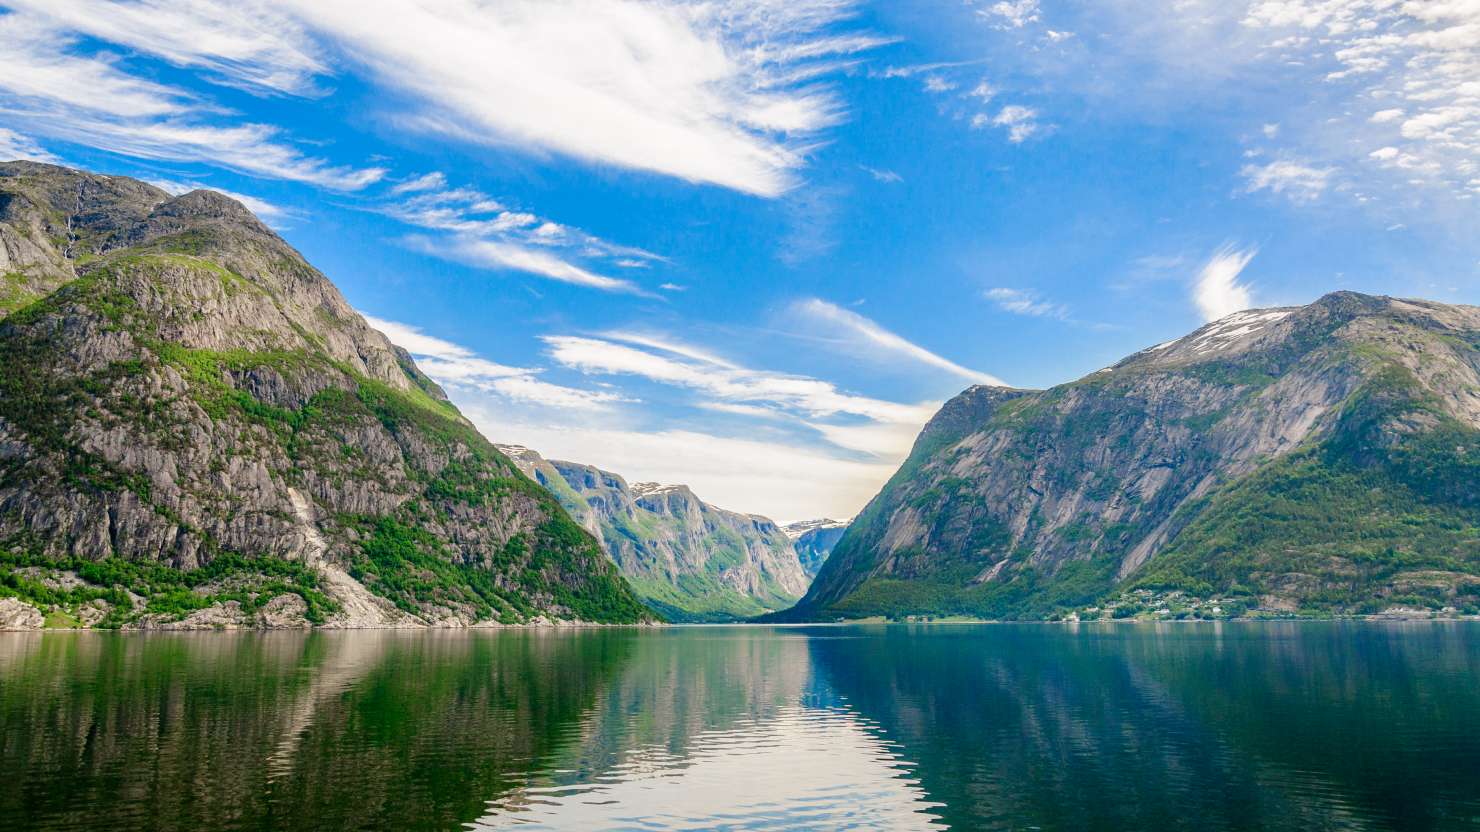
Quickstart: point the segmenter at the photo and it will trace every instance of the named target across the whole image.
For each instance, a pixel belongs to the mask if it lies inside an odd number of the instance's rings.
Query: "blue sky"
[[[148,179],[176,192],[205,186],[237,195],[320,267],[364,314],[412,353],[492,439],[603,466],[635,480],[684,482],[715,504],[787,520],[854,514],[890,475],[938,404],[974,382],[1039,388],[1070,380],[1239,308],[1305,303],[1334,288],[1480,303],[1480,1],[1300,0],[868,3],[849,0],[596,0],[227,2],[223,0],[0,0],[0,157],[42,159]]]

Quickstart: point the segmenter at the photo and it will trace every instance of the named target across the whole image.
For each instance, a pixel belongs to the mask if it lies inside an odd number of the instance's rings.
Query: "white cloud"
[[[269,125],[234,122],[225,127],[208,123],[220,110],[187,92],[127,73],[118,60],[106,55],[81,56],[73,53],[78,46],[76,33],[30,11],[0,15],[0,99],[11,123],[35,134],[139,158],[200,162],[265,176],[354,191],[380,179],[383,169],[340,167],[306,155],[280,139],[281,130]]]
[[[183,91],[129,72],[102,47],[78,55],[84,37],[199,72],[209,80],[258,92],[311,96],[325,94],[319,80],[356,66],[396,97],[381,96],[394,123],[475,143],[518,147],[775,197],[790,188],[821,132],[844,118],[843,103],[820,79],[891,39],[841,29],[855,13],[854,0],[652,0],[509,0],[500,3],[331,0],[18,0],[0,21],[0,86],[38,111],[27,115],[51,136],[81,111],[94,119],[60,137],[127,154],[144,142],[143,128],[164,119],[177,132],[186,118],[197,139],[180,154],[169,154],[164,136],[152,136],[148,157],[216,162],[235,169],[343,188],[362,187],[350,172],[312,171],[311,159],[282,167],[286,145],[276,144],[274,160],[251,166],[236,148],[242,125],[229,125],[213,138],[203,124],[221,111]],[[275,141],[273,127],[247,124],[259,142]],[[231,153],[218,160],[197,148],[220,143]],[[121,140],[111,134],[121,120],[133,128]]]
[[[957,85],[953,82],[946,79],[940,76],[932,75],[926,78],[923,86],[926,91],[932,93],[943,93],[955,89]]]
[[[484,359],[465,347],[425,333],[416,326],[363,315],[368,324],[382,333],[392,342],[412,354],[421,370],[434,380],[450,389],[476,390],[501,396],[510,401],[552,408],[584,411],[604,409],[612,404],[629,400],[615,393],[577,389],[546,382],[536,377],[539,371],[503,365]]]
[[[572,261],[610,259],[612,265],[627,269],[645,267],[664,258],[638,248],[613,244],[580,230],[542,218],[534,213],[508,209],[504,204],[471,187],[449,188],[440,172],[409,180],[387,191],[394,199],[380,204],[375,210],[413,226],[448,233],[436,239],[413,237],[408,241],[422,252],[481,268],[509,269],[606,291],[643,295],[649,294],[630,280],[611,277]]]
[[[994,376],[964,367],[885,329],[866,317],[819,299],[810,299],[795,305],[796,310],[818,321],[827,323],[846,332],[872,346],[919,363],[938,368],[976,383],[1006,386],[1004,382]]]
[[[1280,131],[1280,125],[1277,123],[1267,123],[1262,126],[1261,131],[1264,136],[1269,139],[1273,139],[1277,137]]]
[[[1012,143],[1021,143],[1042,131],[1042,125],[1037,121],[1039,114],[1034,108],[1018,105],[1006,105],[994,116],[990,117],[980,113],[971,120],[971,127],[979,129],[987,126],[1002,127],[1008,129],[1009,139]]]
[[[440,191],[446,188],[447,182],[444,174],[440,172],[433,172],[414,177],[400,183],[389,189],[389,193],[396,196],[414,193],[419,193],[429,191]]]
[[[984,102],[990,101],[998,92],[987,80],[983,79],[967,93],[968,97],[976,98]]]
[[[465,237],[434,241],[414,237],[416,247],[429,254],[476,267],[519,271],[558,281],[607,291],[634,294],[644,294],[642,289],[630,281],[598,274],[568,262],[545,251],[530,248],[513,242]]]
[[[1470,194],[1468,182],[1480,171],[1480,6],[1472,0],[1177,0],[1149,5],[1139,0],[1104,0],[1078,9],[1078,20],[1096,33],[1069,49],[1004,49],[994,63],[1002,77],[1028,76],[1059,95],[1082,96],[1094,110],[1152,125],[1198,113],[1207,100],[1256,122],[1253,137],[1270,158],[1298,159],[1313,171],[1333,170],[1330,189],[1390,210],[1406,205],[1423,211],[1431,198]],[[1403,164],[1389,164],[1370,152],[1391,146],[1403,155]],[[1278,135],[1265,138],[1258,124],[1279,124]],[[1463,222],[1473,214],[1442,212]]]
[[[47,151],[31,138],[6,128],[0,127],[0,161],[26,160],[50,163],[60,163],[59,158]]]
[[[1252,193],[1266,189],[1277,194],[1283,194],[1297,202],[1306,202],[1318,198],[1326,189],[1332,176],[1335,172],[1334,168],[1316,168],[1306,164],[1290,160],[1278,160],[1265,165],[1246,165],[1241,170],[1241,175],[1247,180],[1246,191]]]
[[[870,167],[860,165],[861,169],[870,174],[873,179],[879,182],[889,184],[895,184],[903,181],[903,177],[895,171],[887,169],[877,169]]]
[[[588,374],[636,376],[666,385],[697,391],[717,400],[779,408],[813,420],[846,415],[881,422],[921,425],[936,409],[937,403],[904,404],[845,393],[830,382],[810,377],[745,368],[689,346],[627,333],[610,333],[604,338],[577,336],[545,336],[551,357],[559,364]]]
[[[775,197],[793,185],[811,136],[842,119],[842,106],[833,94],[811,82],[794,83],[819,61],[865,51],[887,41],[878,38],[821,33],[853,14],[852,3],[835,0],[631,3],[620,0],[511,0],[497,4],[385,2],[369,5],[353,0],[296,0],[292,13],[371,71],[378,80],[418,101],[403,123],[473,141],[550,151],[602,164],[647,171]]]
[[[1035,317],[1046,317],[1067,320],[1069,312],[1063,305],[1043,300],[1035,292],[1004,287],[989,288],[984,292],[985,296],[1003,310],[1016,314]]]
[[[1012,28],[1020,28],[1030,23],[1038,21],[1040,15],[1039,0],[1000,0],[977,12],[984,17],[997,21],[999,25]]]
[[[1252,293],[1249,286],[1238,281],[1240,274],[1257,253],[1257,249],[1252,248],[1240,250],[1230,244],[1218,249],[1204,265],[1196,277],[1193,287],[1192,298],[1205,320],[1212,321],[1253,306]]]
[[[1368,160],[1390,161],[1381,154],[1392,147],[1406,159],[1398,187],[1408,191],[1415,182],[1438,186],[1460,193],[1470,172],[1480,168],[1480,4],[1470,0],[1259,0],[1250,4],[1241,22],[1247,31],[1267,39],[1260,46],[1269,56],[1310,65],[1335,94],[1341,110],[1329,119],[1308,119],[1348,145],[1384,148],[1377,153],[1355,154],[1354,158],[1336,160],[1359,164]],[[1331,141],[1329,147],[1346,146]]]
[[[268,3],[246,0],[231,2],[189,2],[185,0],[141,0],[137,2],[99,2],[95,0],[7,0],[6,6],[60,29],[68,30],[158,56],[177,66],[204,69],[226,82],[277,92],[303,94],[315,93],[313,77],[329,70],[298,23]]]
[[[76,40],[67,33],[33,17],[14,13],[0,16],[0,41],[7,45],[0,53],[0,87],[26,103],[59,104],[96,114],[123,118],[177,116],[185,112],[189,106],[187,94],[128,74],[116,67],[116,60],[99,57],[77,57],[66,51]]]
[[[550,336],[544,339],[556,363],[592,376],[634,377],[696,395],[692,407],[754,421],[738,438],[693,430],[658,405],[626,410],[619,405],[635,401],[613,385],[596,391],[551,384],[539,378],[541,371],[493,363],[457,344],[405,324],[368,317],[366,321],[413,354],[422,370],[447,388],[449,395],[491,440],[532,446],[548,457],[577,460],[620,473],[630,480],[689,484],[706,499],[730,509],[762,513],[781,521],[821,516],[851,516],[874,494],[905,457],[921,426],[938,410],[939,402],[904,404],[848,394],[825,380],[747,368],[708,349],[650,332],[618,331],[596,336]]]

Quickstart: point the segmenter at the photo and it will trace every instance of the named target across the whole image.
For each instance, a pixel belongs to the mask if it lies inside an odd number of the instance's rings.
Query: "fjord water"
[[[0,825],[8,829],[959,829],[1480,829],[1480,627],[1472,623],[1201,623],[1197,624],[718,627],[560,631],[226,633],[154,635],[90,633],[0,634]]]

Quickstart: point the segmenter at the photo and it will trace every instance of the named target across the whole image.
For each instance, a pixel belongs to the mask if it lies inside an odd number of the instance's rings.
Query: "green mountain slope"
[[[1004,618],[1085,615],[1227,615],[1247,612],[1351,614],[1401,609],[1475,611],[1480,601],[1480,358],[1480,308],[1336,293],[1307,307],[1241,312],[1070,384],[1040,392],[974,387],[946,405],[922,433],[908,461],[847,531],[792,618],[946,613]]]
[[[621,476],[584,464],[545,459],[535,452],[515,445],[500,447],[525,473],[551,491],[576,520],[595,535],[643,601],[670,620],[690,622],[735,621],[790,607],[806,589],[808,580],[790,538],[770,519],[724,510],[704,502],[685,486],[662,486],[651,483],[628,484]]]
[[[0,164],[0,231],[11,301],[0,334],[0,625],[84,623],[117,626],[409,626],[560,619],[630,622],[650,617],[586,532],[474,429],[402,352],[365,324],[328,280],[237,202],[202,190],[174,198],[144,183],[31,163]]]

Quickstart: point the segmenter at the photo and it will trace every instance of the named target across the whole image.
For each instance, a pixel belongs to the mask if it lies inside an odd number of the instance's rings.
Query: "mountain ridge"
[[[1273,614],[1363,614],[1398,608],[1461,611],[1480,602],[1480,538],[1472,493],[1464,491],[1480,456],[1480,308],[1336,292],[1306,306],[1239,312],[1077,380],[1042,391],[976,386],[949,401],[923,429],[907,461],[849,528],[798,607],[781,618],[957,613],[982,617],[1136,614],[1142,606],[1171,615],[1222,615],[1253,610]]]
[[[549,496],[492,447],[409,357],[366,324],[328,279],[239,203],[210,191],[173,196],[145,183],[36,163],[0,163],[0,256],[7,301],[0,324],[0,592],[11,620],[33,622],[43,607],[47,623],[117,626],[454,626],[570,620],[636,622],[651,618],[588,537]]]
[[[709,622],[741,620],[788,607],[806,590],[808,579],[791,541],[779,525],[764,516],[723,509],[701,500],[689,486],[646,482],[628,483],[622,476],[587,464],[546,458],[523,446],[500,446],[524,473],[550,490],[585,529],[596,535],[641,599],[672,620]]]

